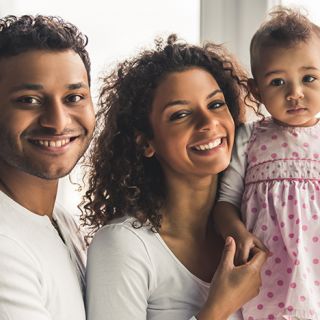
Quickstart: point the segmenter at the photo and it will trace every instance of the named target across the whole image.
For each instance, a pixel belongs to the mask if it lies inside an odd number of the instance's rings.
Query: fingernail
[[[231,237],[227,237],[225,243],[226,245],[230,245],[232,241]]]

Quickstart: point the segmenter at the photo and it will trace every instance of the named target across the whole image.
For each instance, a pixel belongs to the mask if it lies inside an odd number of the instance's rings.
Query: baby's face
[[[306,42],[301,42],[291,47],[274,47],[264,48],[260,53],[260,62],[257,68],[256,77],[254,87],[255,95],[266,108],[273,117],[281,123],[290,126],[313,126],[317,121],[316,116],[320,111],[320,39],[314,36]]]

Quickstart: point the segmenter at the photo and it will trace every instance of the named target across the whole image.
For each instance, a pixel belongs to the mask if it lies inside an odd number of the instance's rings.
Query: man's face
[[[66,175],[70,172],[87,148],[92,136],[95,119],[86,69],[79,55],[71,50],[57,52],[40,50],[33,50],[14,56],[0,59],[0,168],[23,171],[29,174],[46,179],[56,179]]]

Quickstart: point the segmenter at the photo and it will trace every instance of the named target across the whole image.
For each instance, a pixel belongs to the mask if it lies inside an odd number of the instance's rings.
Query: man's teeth
[[[61,147],[65,145],[70,142],[70,139],[64,139],[60,140],[54,140],[56,141],[48,140],[37,140],[37,143],[43,146],[48,147]]]
[[[221,138],[219,139],[214,140],[216,141],[211,142],[208,144],[206,144],[194,146],[195,149],[199,151],[210,150],[216,147],[221,144]]]

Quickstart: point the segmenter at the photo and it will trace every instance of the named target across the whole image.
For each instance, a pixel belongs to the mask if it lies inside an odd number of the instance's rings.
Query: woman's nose
[[[200,131],[210,131],[214,129],[219,121],[218,120],[216,116],[209,110],[205,110],[207,111],[200,112],[198,116],[197,123],[197,129]]]

